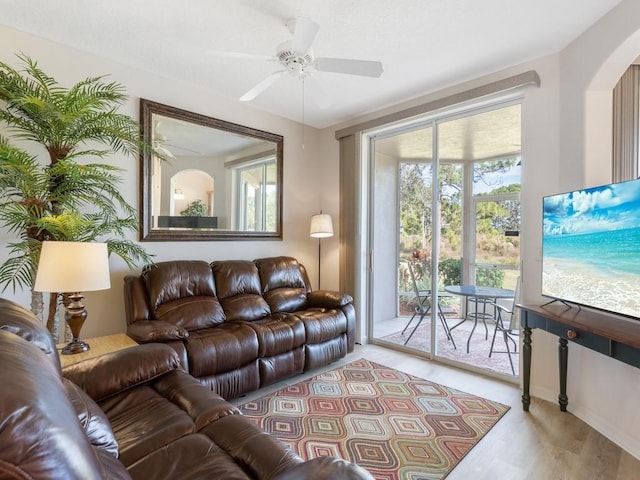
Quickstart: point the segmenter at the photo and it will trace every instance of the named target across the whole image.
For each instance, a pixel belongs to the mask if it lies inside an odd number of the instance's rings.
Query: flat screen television
[[[616,183],[543,197],[542,286],[542,294],[553,299],[615,313],[640,319],[640,179]]]

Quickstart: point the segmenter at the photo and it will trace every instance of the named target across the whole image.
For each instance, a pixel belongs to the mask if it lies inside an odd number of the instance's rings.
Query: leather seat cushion
[[[215,296],[189,296],[169,301],[160,305],[155,311],[154,315],[156,319],[165,321],[178,327],[183,328],[189,331],[216,326],[222,324],[225,320],[225,312]]]
[[[299,317],[305,325],[307,338],[305,343],[310,344],[322,343],[347,333],[347,321],[346,317],[342,311],[334,309],[314,308],[299,312],[294,313]]]
[[[297,317],[290,315],[285,316],[281,315],[275,315],[262,320],[256,320],[247,324],[256,332],[258,337],[259,349],[259,358],[268,357],[291,351],[303,345],[306,339],[306,334],[303,322]]]
[[[191,375],[199,377],[226,372],[239,368],[258,358],[258,339],[255,330],[244,323],[238,322],[227,322],[212,329],[201,330],[192,332],[185,342]]]
[[[306,289],[302,288],[291,288],[287,287],[268,291],[263,295],[269,305],[273,313],[282,312],[292,312],[306,308],[307,304],[307,296]]]
[[[143,276],[148,291],[151,309],[154,310],[164,303],[180,298],[194,296],[216,296],[213,281],[213,275],[207,261],[168,261],[166,262],[159,262],[145,269]]]
[[[291,312],[304,309],[307,305],[307,294],[310,289],[306,275],[298,261],[292,257],[281,256],[258,259],[254,261],[259,271],[263,294],[273,313],[282,312]]]
[[[228,321],[236,321],[243,320],[250,321],[266,317],[271,313],[269,306],[262,296],[260,279],[256,265],[252,261],[238,260],[228,260],[224,261],[215,261],[210,264],[215,280],[218,297],[223,307]]]
[[[150,479],[158,480],[189,479],[214,479],[224,480],[228,479],[239,480],[249,479],[253,478],[243,471],[241,466],[223,450],[212,442],[207,436],[200,434],[191,434],[168,444],[165,448],[153,452],[129,467],[129,472],[133,479],[145,480]]]
[[[181,437],[193,432],[195,428],[193,420],[189,414],[148,386],[141,386],[132,390],[124,392],[99,404],[109,420],[119,446],[120,454],[119,459],[126,467],[141,458]]]

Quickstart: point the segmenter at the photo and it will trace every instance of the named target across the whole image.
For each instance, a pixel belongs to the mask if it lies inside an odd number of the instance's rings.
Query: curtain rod
[[[471,100],[531,85],[538,87],[540,86],[540,77],[536,71],[532,70],[458,93],[451,95],[409,108],[367,121],[336,131],[335,134],[336,141],[356,133],[392,123],[447,107],[465,102]]]

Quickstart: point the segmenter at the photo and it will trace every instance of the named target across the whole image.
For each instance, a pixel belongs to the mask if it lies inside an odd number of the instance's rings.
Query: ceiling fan
[[[174,144],[170,143],[166,136],[161,134],[156,133],[154,137],[153,148],[159,152],[164,156],[171,159],[175,159],[176,155],[170,149],[175,149],[180,150],[194,154],[199,155],[203,155],[202,152],[197,151],[189,148]]]
[[[269,75],[240,97],[240,101],[250,101],[254,99],[286,74],[303,79],[311,74],[313,70],[379,78],[383,71],[382,62],[376,61],[323,57],[315,58],[311,47],[319,29],[319,25],[311,19],[304,17],[298,17],[287,22],[287,26],[292,34],[292,39],[277,46],[276,56],[228,52],[214,52],[214,54],[236,58],[254,58],[278,62],[281,68]]]

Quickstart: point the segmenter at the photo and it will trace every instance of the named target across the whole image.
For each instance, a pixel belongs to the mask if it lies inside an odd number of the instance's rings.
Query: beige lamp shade
[[[319,214],[312,216],[311,220],[310,231],[310,236],[316,238],[323,238],[330,237],[334,235],[331,215],[327,214]]]
[[[42,247],[34,288],[35,291],[44,292],[54,292],[65,293],[104,290],[110,288],[110,281],[107,243],[48,241],[44,241]]]

